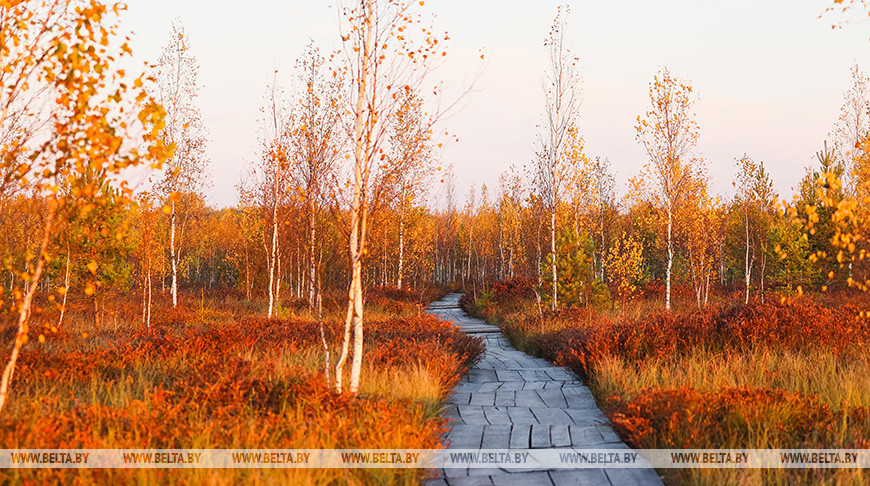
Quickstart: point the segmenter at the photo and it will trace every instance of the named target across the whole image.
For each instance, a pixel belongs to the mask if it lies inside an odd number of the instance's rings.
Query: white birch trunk
[[[171,269],[172,278],[171,289],[172,302],[173,307],[177,307],[177,257],[175,240],[176,222],[176,213],[175,202],[171,201],[171,214],[170,219],[171,223],[170,234]]]
[[[361,372],[363,339],[362,256],[365,240],[366,210],[366,200],[368,188],[365,184],[364,177],[368,176],[369,167],[364,139],[366,124],[365,108],[366,104],[366,89],[369,73],[369,66],[373,37],[374,8],[372,0],[368,0],[368,16],[365,23],[365,40],[361,60],[358,84],[358,90],[355,111],[355,150],[354,195],[351,216],[351,226],[349,246],[349,254],[352,267],[352,277],[348,294],[349,299],[341,353],[336,368],[336,391],[342,392],[342,373],[349,351],[351,328],[354,335],[354,350],[349,388],[351,394],[358,391]]]
[[[150,332],[150,323],[152,304],[152,280],[150,264],[150,258],[149,261],[149,266],[147,274],[147,305],[146,322],[145,322],[147,330]]]
[[[403,281],[404,243],[404,209],[400,217],[399,238],[398,268],[397,273],[397,287],[402,289]]]
[[[316,304],[316,289],[315,285],[316,271],[315,250],[316,244],[316,223],[313,203],[309,196],[308,211],[309,237],[308,273],[309,277],[308,288],[308,294],[309,310],[311,314],[314,314]]]
[[[269,275],[268,296],[269,300],[268,307],[268,318],[272,318],[273,314],[275,299],[275,267],[277,259],[277,244],[278,234],[277,211],[277,172],[275,175],[275,190],[272,215],[273,223],[272,227],[271,250],[270,252],[271,258],[269,265]]]
[[[748,214],[745,218],[745,304],[748,305],[749,303],[750,292],[751,270],[750,250],[749,229]]]
[[[551,310],[555,311],[558,304],[557,294],[558,290],[558,282],[556,258],[556,215],[555,204],[551,213],[550,223],[551,237],[551,254],[552,258],[551,263],[552,291],[552,295]]]
[[[674,213],[672,208],[668,206],[668,262],[667,281],[665,287],[665,309],[671,310],[671,270],[674,264],[674,243],[673,239]]]

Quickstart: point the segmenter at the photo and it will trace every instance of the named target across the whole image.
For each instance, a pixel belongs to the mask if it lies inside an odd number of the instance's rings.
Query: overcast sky
[[[634,121],[648,106],[648,84],[661,65],[694,85],[700,98],[695,109],[701,129],[700,151],[718,193],[730,193],[735,158],[745,153],[766,163],[782,196],[789,194],[830,132],[849,81],[849,66],[856,61],[870,71],[870,23],[858,22],[832,30],[836,17],[819,17],[831,2],[826,0],[736,0],[717,2],[690,0],[574,0],[568,27],[568,43],[581,60],[584,93],[580,124],[589,155],[608,157],[621,193],[645,163],[645,155],[635,140]],[[237,203],[236,187],[245,166],[257,157],[257,121],[266,82],[277,67],[288,74],[310,38],[327,51],[339,48],[337,13],[328,0],[131,0],[121,22],[124,28],[133,32],[132,46],[137,60],[155,62],[168,38],[171,20],[180,17],[190,37],[193,52],[200,64],[200,104],[210,136],[208,152],[212,162],[213,184],[207,199],[216,207]],[[543,45],[558,2],[551,0],[427,0],[424,11],[435,15],[436,31],[448,31],[453,43],[448,62],[436,72],[437,78],[457,89],[468,84],[478,69],[478,50],[486,52],[485,72],[465,107],[442,126],[460,138],[444,148],[444,163],[453,163],[461,194],[471,185],[485,183],[495,191],[499,173],[513,164],[524,165],[531,160],[543,106],[542,75],[547,57]]]

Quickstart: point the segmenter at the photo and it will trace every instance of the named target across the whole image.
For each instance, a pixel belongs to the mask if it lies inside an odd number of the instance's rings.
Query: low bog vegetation
[[[499,323],[517,347],[568,367],[585,378],[622,438],[636,448],[870,448],[870,359],[866,351],[870,342],[870,323],[858,310],[867,307],[864,297],[849,294],[745,305],[725,302],[702,311],[638,313],[628,309],[614,315],[581,308],[564,309],[556,312],[543,311],[513,284],[494,286],[479,299],[463,299],[471,311]],[[661,471],[673,482],[692,484],[774,483],[779,484],[865,484],[870,479],[860,470],[684,470]]]
[[[129,329],[139,326],[135,313],[102,319],[97,330],[86,312],[68,314],[70,320],[55,332],[47,331],[45,343],[30,342],[18,365],[13,399],[0,422],[0,439],[7,448],[435,448],[445,424],[439,413],[443,399],[468,366],[482,355],[483,343],[456,330],[451,323],[418,313],[399,316],[377,315],[367,326],[366,366],[359,396],[335,394],[324,379],[325,353],[318,323],[302,316],[271,319],[246,315],[244,305],[221,296],[221,311],[211,310],[208,297],[187,295],[179,309],[159,308],[150,331]],[[240,469],[221,471],[122,470],[4,471],[3,481],[42,484],[62,480],[66,482],[256,484],[416,484],[427,472],[420,470],[286,470]],[[336,343],[341,327],[339,318],[328,318],[324,328],[328,343]],[[57,318],[47,311],[35,317],[35,321]],[[338,347],[330,347],[333,366]]]

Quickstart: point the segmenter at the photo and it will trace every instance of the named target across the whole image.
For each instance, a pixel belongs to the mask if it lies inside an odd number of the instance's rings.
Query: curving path
[[[452,320],[466,333],[484,337],[486,347],[484,357],[454,389],[447,403],[446,416],[452,420],[446,438],[449,448],[465,449],[594,448],[629,448],[620,439],[596,404],[590,390],[570,371],[539,358],[532,357],[513,348],[498,328],[467,316],[458,306],[459,294],[452,294],[429,306],[428,312],[442,318]],[[653,469],[560,469],[533,471],[470,468],[438,470],[436,478],[427,480],[425,484],[433,486],[486,485],[662,485],[661,481]]]

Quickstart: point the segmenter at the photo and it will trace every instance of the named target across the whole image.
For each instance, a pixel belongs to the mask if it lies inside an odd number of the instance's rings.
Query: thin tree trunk
[[[350,288],[348,292],[348,304],[342,341],[342,347],[336,364],[335,373],[335,387],[337,392],[341,393],[343,390],[343,371],[349,352],[352,327],[353,311],[354,311],[353,304],[354,287],[357,281],[352,277]]]
[[[249,251],[249,247],[247,241],[245,243],[245,257],[246,287],[246,298],[249,302],[251,300],[252,286],[251,271],[250,264]]]
[[[357,393],[361,374],[363,338],[362,258],[365,245],[367,214],[367,179],[369,170],[367,145],[371,140],[365,140],[366,119],[364,113],[366,102],[366,89],[369,73],[369,57],[372,50],[374,11],[372,0],[368,0],[368,14],[365,27],[366,31],[359,76],[357,103],[355,109],[355,172],[354,195],[351,216],[351,227],[349,249],[352,271],[352,276],[348,296],[349,300],[341,355],[336,368],[336,390],[342,392],[342,371],[348,355],[351,327],[354,335],[354,351],[351,365],[350,392]]]
[[[555,311],[558,304],[557,291],[558,293],[558,282],[556,258],[556,210],[554,205],[551,214],[550,222],[551,238],[551,266],[552,288],[552,295],[551,310]]]
[[[403,281],[404,245],[404,227],[405,221],[404,208],[403,208],[400,216],[399,237],[398,269],[397,272],[397,287],[402,289]]]
[[[319,271],[317,276],[316,305],[315,307],[320,331],[321,341],[325,355],[325,379],[328,384],[330,381],[330,350],[326,340],[323,322],[322,301],[322,294],[321,279]],[[321,260],[322,258],[322,247],[321,249]]]
[[[514,246],[512,243],[509,250],[509,274],[510,278],[514,278]]]
[[[100,325],[100,308],[98,302],[97,292],[95,291],[92,298],[94,311],[94,316],[95,325],[98,329]]]
[[[665,287],[665,309],[671,310],[671,270],[674,264],[674,244],[673,237],[674,215],[673,210],[668,206],[668,264],[667,281]]]
[[[696,295],[696,303],[698,310],[701,310],[702,291],[703,287],[702,281],[699,275],[698,269],[696,263],[694,259],[694,251],[692,245],[689,245],[689,256],[690,266],[692,277],[693,289]]]
[[[536,237],[535,239],[536,243],[536,258],[537,262],[536,269],[537,282],[539,287],[543,286],[542,285],[542,255],[541,232],[542,227],[543,223],[539,223],[537,226]],[[538,299],[538,303],[540,306],[540,295]]]
[[[469,223],[469,248],[468,257],[466,263],[466,278],[473,280],[475,279],[471,273],[471,263],[473,256],[474,242],[473,231],[474,227],[471,221]]]
[[[710,285],[711,281],[709,273],[706,277],[705,289],[704,294],[704,305],[707,306],[709,301],[709,300]]]
[[[166,285],[165,262],[165,252],[161,247],[161,292],[164,293],[166,292],[165,283]]]
[[[276,271],[275,294],[275,311],[277,314],[277,310],[281,308],[281,302],[280,297],[282,277],[283,275],[282,270],[280,245],[277,248],[275,259],[276,257]],[[292,295],[292,288],[291,290],[291,297]],[[292,275],[291,277],[291,283],[292,281]]]
[[[745,304],[749,305],[750,287],[751,268],[750,255],[749,226],[748,214],[745,218]]]
[[[177,256],[175,247],[176,213],[175,202],[171,201],[171,213],[170,218],[171,222],[170,235],[171,269],[172,274],[171,293],[173,307],[177,307]]]
[[[277,259],[277,246],[278,234],[277,211],[277,174],[275,174],[275,190],[272,215],[273,222],[272,229],[271,260],[269,266],[269,283],[268,296],[269,300],[268,307],[268,318],[271,318],[273,314],[275,295],[275,289],[274,285],[275,279],[275,267]]]
[[[37,259],[37,264],[29,281],[31,283],[18,309],[18,328],[11,353],[0,382],[0,410],[1,412],[8,397],[10,385],[21,348],[27,342],[29,329],[28,322],[32,301],[36,288],[35,284],[39,281],[45,265],[45,256],[50,240],[52,226],[56,208],[51,203],[44,225],[44,233]]]
[[[503,213],[503,208],[499,215],[499,226],[498,224],[499,231],[498,235],[499,241],[499,255],[498,276],[500,279],[504,279],[506,274],[506,266],[504,246],[504,236],[503,225],[504,227],[503,219],[501,213]]]
[[[309,310],[312,315],[317,304],[315,301],[318,294],[315,287],[316,273],[315,249],[316,243],[316,232],[314,208],[313,202],[309,194],[308,211],[309,239],[309,267],[308,271],[309,277],[308,296]]]
[[[602,282],[605,281],[605,267],[604,263],[606,254],[605,245],[605,217],[604,208],[601,208],[600,229],[601,242],[600,253],[600,275],[599,277]]]
[[[147,276],[147,304],[146,327],[150,333],[150,323],[152,304],[152,280],[150,264],[150,257],[149,259],[149,266]]]
[[[349,390],[352,393],[358,393],[359,385],[361,378],[361,373],[363,353],[363,333],[364,329],[363,322],[363,299],[362,276],[362,262],[360,258],[355,266],[355,278],[358,282],[355,288],[354,299],[354,350],[351,365],[351,372]]]
[[[764,293],[765,289],[765,274],[766,260],[766,256],[763,246],[761,252],[761,261],[760,276],[759,274],[760,280],[760,288],[759,290],[762,304],[764,303],[765,297]]]
[[[147,276],[144,276],[142,283],[142,292],[143,290],[142,299],[143,297],[142,304],[142,324],[144,325],[146,324],[147,302]]]

